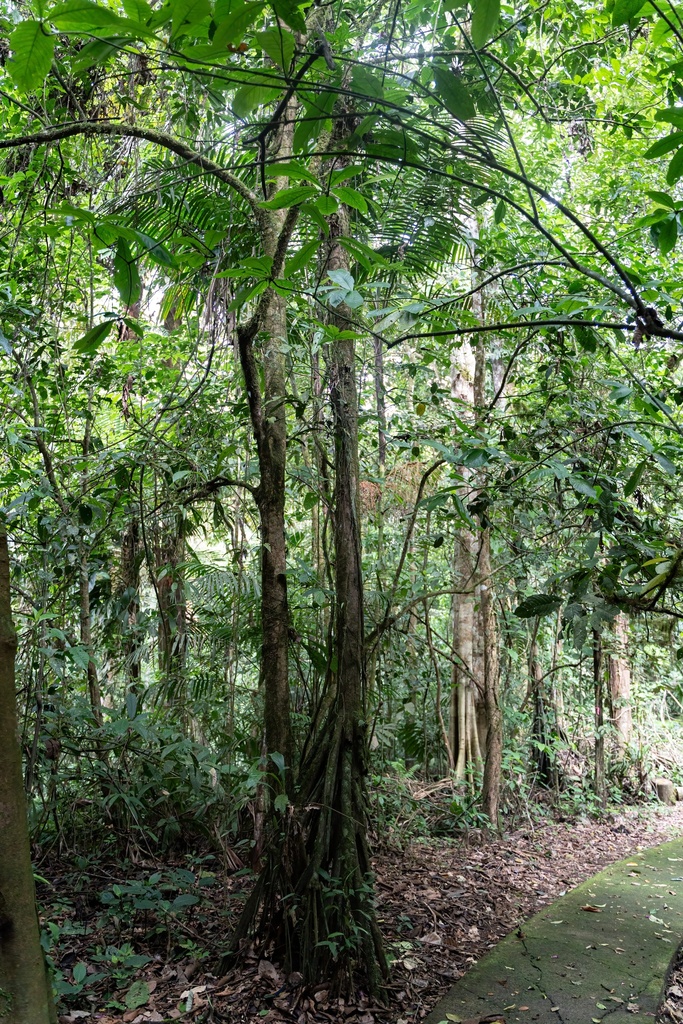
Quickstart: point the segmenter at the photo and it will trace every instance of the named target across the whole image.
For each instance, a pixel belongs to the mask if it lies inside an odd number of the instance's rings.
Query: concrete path
[[[508,1024],[590,1024],[607,1019],[608,1024],[633,1024],[639,1018],[652,1021],[659,1004],[669,963],[683,938],[683,839],[641,852],[604,870],[527,921],[519,932],[509,935],[462,977],[426,1019],[425,1024],[504,1022]]]

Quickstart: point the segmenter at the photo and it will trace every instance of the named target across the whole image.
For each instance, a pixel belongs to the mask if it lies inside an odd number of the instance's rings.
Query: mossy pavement
[[[683,937],[683,838],[638,853],[603,870],[524,923],[519,930],[508,936],[461,978],[427,1018],[424,1024],[492,1022],[543,1024],[589,1024],[606,1020],[611,1024],[633,1024],[639,1018],[652,1021],[662,997],[668,967]]]

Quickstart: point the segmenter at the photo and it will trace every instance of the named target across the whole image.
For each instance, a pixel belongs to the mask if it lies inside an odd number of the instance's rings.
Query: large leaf
[[[175,0],[172,6],[172,36],[176,36],[180,31],[183,26],[191,26],[200,22],[211,13],[209,0]]]
[[[612,13],[612,22],[613,26],[617,26],[628,23],[634,18],[645,4],[645,0],[616,0]]]
[[[548,615],[557,610],[561,603],[561,598],[546,594],[541,593],[527,597],[514,611],[515,615],[520,618],[529,618]]]
[[[220,47],[240,42],[248,30],[262,11],[266,4],[259,2],[240,4],[231,8],[230,12],[219,22],[213,37],[213,46]]]
[[[683,128],[683,108],[668,108],[663,110],[658,111],[655,116],[655,121],[660,122],[669,123],[679,128]]]
[[[658,243],[659,249],[662,255],[667,255],[675,246],[677,240],[678,234],[677,220],[675,215],[671,215],[670,217],[662,221],[659,226],[658,237]]]
[[[284,276],[288,278],[307,265],[317,253],[321,243],[317,239],[303,246],[291,259],[286,262]]]
[[[94,354],[101,344],[107,338],[111,331],[115,321],[109,320],[95,326],[74,343],[74,350],[82,354],[87,355]]]
[[[473,15],[471,25],[471,35],[473,44],[478,48],[484,46],[493,33],[497,25],[500,13],[500,0],[476,0],[473,4]]]
[[[631,496],[639,486],[649,461],[646,458],[639,463],[629,477],[624,487],[624,496],[627,497]]]
[[[54,39],[46,30],[42,23],[37,21],[24,21],[17,26],[10,35],[9,43],[13,56],[6,66],[13,83],[23,92],[31,92],[40,87],[49,73],[54,53]]]
[[[256,38],[264,51],[272,61],[286,71],[290,66],[294,55],[295,45],[294,37],[291,32],[278,27],[274,27],[263,32],[257,34]]]
[[[683,148],[680,148],[674,155],[668,167],[667,172],[666,179],[669,184],[674,184],[683,174]]]
[[[259,204],[263,208],[274,210],[288,208],[298,205],[305,202],[309,202],[316,198],[320,194],[310,186],[295,186],[289,188],[283,189],[278,192],[270,199]]]
[[[152,15],[152,10],[146,0],[122,0],[124,10],[128,18],[145,24]]]
[[[135,1009],[144,1005],[148,1002],[150,995],[150,990],[148,985],[145,981],[139,980],[132,983],[124,998],[126,1006],[131,1010]]]
[[[271,5],[276,14],[283,22],[296,31],[304,33],[307,31],[306,22],[298,4],[293,0],[271,0]]]
[[[117,243],[116,254],[114,258],[114,282],[124,305],[129,306],[134,305],[139,299],[141,295],[141,283],[137,263],[132,257],[129,246],[125,240],[120,238]]]
[[[451,70],[435,64],[433,70],[436,92],[448,111],[459,120],[464,122],[473,117],[476,112],[473,101],[461,81]]]
[[[353,91],[361,96],[369,98],[382,98],[384,95],[384,88],[380,77],[361,65],[357,65],[352,72],[351,84]]]
[[[276,97],[280,95],[280,90],[271,87],[258,84],[248,84],[237,90],[232,102],[232,109],[235,116],[241,118],[245,117],[255,109],[260,106],[273,101]]]
[[[101,6],[89,0],[66,0],[66,2],[59,4],[48,13],[49,20],[60,29],[71,30],[88,30],[117,25],[121,20],[111,9]]]
[[[675,132],[667,136],[658,140],[649,147],[643,155],[645,159],[653,159],[662,156],[683,145],[683,132]]]
[[[337,186],[333,191],[337,198],[347,206],[357,210],[362,213],[366,213],[368,208],[366,200],[360,192],[348,186]]]

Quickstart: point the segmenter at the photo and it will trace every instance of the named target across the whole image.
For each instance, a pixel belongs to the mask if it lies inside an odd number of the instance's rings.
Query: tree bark
[[[537,632],[539,623],[537,618],[533,636],[529,660],[530,694],[533,703],[531,736],[532,746],[531,756],[537,779],[545,787],[554,787],[556,782],[553,760],[549,749],[552,743],[548,719],[548,709],[542,669],[538,656]]]
[[[460,593],[454,595],[452,608],[453,624],[453,656],[449,744],[455,758],[455,778],[464,782],[483,762],[482,747],[487,739],[480,735],[481,705],[484,689],[481,671],[483,664],[479,615],[475,608],[478,577],[478,538],[473,529],[461,528],[456,536],[454,558],[454,586]],[[475,351],[465,340],[452,364],[451,375],[451,393],[464,407],[461,413],[464,419],[474,421],[474,385],[476,370]],[[463,487],[463,499],[469,500],[470,492],[466,481]]]
[[[631,702],[631,672],[628,654],[628,617],[622,612],[614,620],[614,638],[616,649],[609,659],[610,688],[613,708],[613,720],[618,748],[622,751],[626,748],[632,737],[633,726]]]
[[[378,424],[378,460],[381,471],[385,468],[386,460],[387,432],[386,401],[386,392],[384,380],[384,356],[381,338],[374,337],[373,341],[374,351],[374,379]]]
[[[15,679],[15,659],[17,640],[11,614],[9,561],[6,530],[0,525],[0,831],[3,839],[0,845],[0,1018],[16,1024],[55,1024],[56,1014],[40,941],[30,849],[16,710]]]
[[[482,805],[492,825],[498,826],[502,769],[503,741],[503,719],[499,695],[500,669],[498,643],[498,629],[494,605],[494,595],[491,582],[490,531],[486,527],[482,532],[480,556],[480,571],[482,579],[480,591],[480,611],[484,644],[484,704],[487,724],[485,761],[482,791]]]
[[[602,644],[600,634],[594,629],[593,634],[593,669],[595,712],[595,739],[594,756],[595,760],[594,779],[594,790],[603,807],[606,803],[605,745],[604,740],[604,715],[603,702],[604,696]]]

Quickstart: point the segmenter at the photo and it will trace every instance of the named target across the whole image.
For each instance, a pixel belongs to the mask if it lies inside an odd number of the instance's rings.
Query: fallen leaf
[[[150,990],[147,982],[139,980],[133,983],[126,993],[124,1000],[127,1007],[132,1010],[144,1005],[148,1002],[150,994]]]
[[[582,912],[583,911],[595,913],[600,913],[603,911],[599,907],[592,905],[586,905],[581,907]]]

